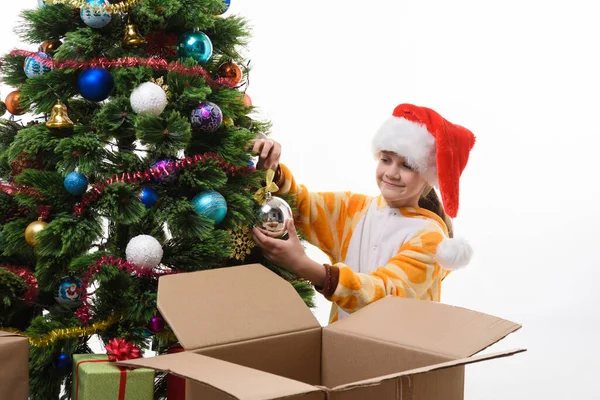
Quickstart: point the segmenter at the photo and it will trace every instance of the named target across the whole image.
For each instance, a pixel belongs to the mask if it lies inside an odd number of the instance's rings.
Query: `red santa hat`
[[[400,104],[395,108],[391,117],[383,123],[373,139],[372,146],[375,157],[381,151],[390,151],[406,158],[408,164],[420,173],[430,185],[439,188],[445,212],[452,218],[456,217],[459,206],[459,182],[461,175],[467,164],[470,152],[475,143],[475,137],[471,131],[459,125],[453,124],[431,109],[410,104]]]

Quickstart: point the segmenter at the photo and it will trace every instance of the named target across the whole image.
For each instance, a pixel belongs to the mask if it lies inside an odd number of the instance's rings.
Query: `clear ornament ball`
[[[165,91],[157,84],[150,82],[145,82],[134,89],[130,96],[130,103],[133,110],[136,114],[147,113],[157,116],[163,112],[167,104],[167,97]]]
[[[153,237],[148,235],[138,235],[130,240],[126,248],[126,260],[140,267],[148,269],[152,269],[158,266],[162,260],[163,250],[159,241]]]
[[[287,226],[287,221],[293,218],[293,216],[291,208],[285,200],[275,196],[267,196],[267,199],[261,207],[259,216],[262,226],[262,228],[281,237],[287,233],[286,224]]]

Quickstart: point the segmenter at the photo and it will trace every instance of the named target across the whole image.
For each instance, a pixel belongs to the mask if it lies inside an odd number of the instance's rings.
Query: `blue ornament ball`
[[[45,0],[37,0],[38,6],[39,7],[41,8],[42,7],[46,6]]]
[[[27,57],[24,62],[24,72],[28,78],[34,78],[49,72],[52,71],[52,68],[41,63],[33,57]],[[46,59],[51,59],[51,56],[49,54],[42,52],[37,52],[38,57]]]
[[[73,171],[66,176],[64,180],[64,186],[67,191],[71,194],[77,196],[81,195],[86,192],[88,185],[88,179],[85,175],[78,172]]]
[[[199,104],[191,113],[191,122],[193,130],[210,133],[215,132],[221,125],[223,121],[223,114],[220,108],[216,104],[206,101]]]
[[[87,176],[78,172],[74,171],[66,176],[64,181],[65,189],[74,196],[81,196],[87,190],[88,182]]]
[[[214,221],[215,225],[221,223],[224,219],[227,213],[227,203],[224,197],[219,193],[212,190],[208,190],[196,195],[192,200],[195,209],[198,213],[207,217]]]
[[[153,188],[149,186],[146,186],[141,189],[139,197],[141,202],[145,205],[146,208],[151,208],[155,205],[157,204],[159,197],[158,193]]]
[[[63,371],[70,370],[71,368],[71,364],[72,360],[70,356],[66,353],[65,352],[61,352],[58,357],[56,365],[58,370]]]
[[[211,40],[205,33],[198,31],[185,33],[177,47],[178,56],[183,59],[191,58],[200,63],[206,63],[212,55],[213,51],[213,46]]]
[[[108,98],[114,89],[114,80],[109,71],[103,68],[90,68],[92,69],[87,69],[81,72],[78,78],[78,83],[79,91],[84,98],[91,101],[99,102]]]
[[[72,308],[78,307],[80,304],[79,300],[81,296],[82,283],[80,279],[76,277],[63,277],[60,282],[58,289],[55,296],[55,300],[60,304]]]
[[[100,28],[104,27],[109,24],[112,18],[112,14],[110,10],[105,7],[110,3],[105,0],[86,0],[86,5],[80,8],[80,15],[83,22],[87,25],[93,28]]]
[[[224,9],[223,13],[227,12],[230,6],[231,0],[224,0]]]

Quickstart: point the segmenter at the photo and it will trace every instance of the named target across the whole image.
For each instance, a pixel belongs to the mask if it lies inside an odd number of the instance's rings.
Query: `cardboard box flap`
[[[428,301],[387,296],[326,327],[328,329],[357,334],[375,339],[389,342],[431,353],[453,358],[463,358],[475,354],[502,339],[509,334],[519,329],[521,325],[490,315],[454,306]]]
[[[261,371],[205,356],[189,352],[183,352],[168,355],[118,362],[117,365],[149,368],[166,372],[204,384],[240,400],[277,399],[312,392],[322,392],[322,389],[297,381]]]
[[[164,276],[159,279],[157,304],[160,311],[185,349],[192,350],[209,346],[223,344],[320,327],[320,324],[290,283],[286,281],[260,264],[252,264]]]
[[[18,334],[4,331],[0,331],[0,337],[25,337],[25,336]]]
[[[385,381],[396,379],[401,377],[412,376],[429,372],[475,363],[498,358],[507,357],[526,351],[525,349],[514,349],[506,351],[464,358],[462,359],[454,360],[419,368],[369,379],[338,386],[332,389],[334,391],[346,391],[357,387],[361,387],[377,385]]]

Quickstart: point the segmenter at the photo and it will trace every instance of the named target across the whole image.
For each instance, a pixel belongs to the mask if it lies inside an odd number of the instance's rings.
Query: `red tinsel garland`
[[[101,256],[81,277],[81,287],[77,289],[81,295],[79,299],[83,303],[75,312],[75,314],[80,321],[85,324],[90,321],[89,306],[87,303],[88,294],[87,289],[89,287],[89,283],[93,280],[95,275],[103,268],[110,267],[115,267],[136,276],[138,278],[157,278],[163,275],[171,274],[177,272],[170,270],[156,272],[150,269],[142,268],[122,259],[112,256]]]
[[[35,189],[23,186],[16,185],[15,183],[9,183],[4,181],[0,181],[0,191],[7,194],[11,196],[21,193],[23,193],[39,199],[42,197]]]
[[[9,53],[13,56],[18,55],[32,58],[46,66],[55,69],[74,69],[97,68],[129,68],[139,66],[143,66],[158,70],[162,70],[174,72],[184,75],[196,76],[200,75],[204,77],[209,85],[214,87],[219,86],[234,88],[235,84],[232,80],[224,78],[213,79],[205,69],[199,66],[187,67],[177,62],[170,62],[165,59],[159,58],[147,58],[125,57],[112,60],[105,58],[97,58],[84,61],[74,60],[57,61],[50,58],[42,58],[35,52],[16,49]]]
[[[73,212],[76,216],[80,216],[85,212],[86,208],[93,204],[108,186],[115,183],[134,183],[147,182],[155,178],[164,178],[183,169],[211,160],[217,160],[221,168],[232,176],[238,173],[246,173],[254,170],[250,166],[238,167],[234,166],[224,161],[222,157],[215,153],[205,153],[201,155],[199,154],[175,161],[172,161],[165,166],[132,173],[124,173],[107,178],[94,185],[82,198],[81,202],[75,205]]]
[[[38,283],[33,273],[30,269],[26,267],[9,265],[4,264],[0,264],[0,268],[4,269],[18,276],[23,279],[27,287],[27,289],[24,295],[23,300],[27,303],[33,303],[37,297]]]

